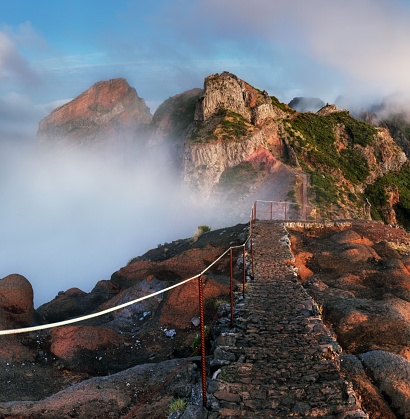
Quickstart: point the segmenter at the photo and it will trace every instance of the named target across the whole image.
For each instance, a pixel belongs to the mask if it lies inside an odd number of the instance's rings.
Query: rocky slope
[[[180,359],[189,354],[198,329],[192,321],[197,315],[197,283],[177,289],[101,318],[60,328],[2,338],[0,354],[1,389],[0,418],[34,417],[93,417],[110,412],[115,417],[124,417],[181,363]],[[355,221],[351,228],[292,229],[291,240],[295,261],[299,277],[310,295],[314,297],[327,324],[343,348],[342,370],[362,396],[362,403],[373,418],[409,417],[409,390],[407,385],[410,360],[410,297],[410,237],[404,230],[369,221]],[[196,238],[176,241],[159,247],[131,260],[128,265],[113,274],[110,280],[99,282],[90,294],[76,288],[61,293],[53,300],[33,311],[33,291],[28,281],[20,275],[11,275],[0,280],[0,316],[2,328],[19,327],[64,319],[109,307],[143,296],[198,272],[231,244],[241,243],[246,235],[248,226],[238,226],[203,234]],[[198,358],[194,358],[146,405],[140,417],[164,417],[173,396],[189,400],[192,385],[198,382]],[[206,323],[211,321],[217,301],[223,299],[229,288],[229,260],[223,260],[207,275],[204,291],[207,301],[205,305]],[[240,253],[234,269],[234,281],[242,281]]]
[[[345,353],[342,364],[343,369],[361,395],[364,406],[372,412],[372,418],[410,417],[410,390],[407,384],[410,365],[409,343],[410,339],[410,237],[404,230],[385,226],[380,223],[365,221],[355,221],[351,228],[344,229],[332,228],[311,230],[296,229],[291,231],[293,252],[295,256],[295,263],[300,279],[311,296],[315,298],[329,327],[334,331],[338,341]]]
[[[161,383],[181,363],[180,359],[192,354],[192,345],[199,330],[197,321],[199,313],[197,280],[180,287],[107,315],[83,322],[48,330],[1,337],[0,360],[0,372],[3,378],[0,384],[0,417],[70,417],[70,412],[76,411],[77,417],[103,417],[107,409],[116,417],[123,417]],[[202,234],[195,237],[164,244],[130,261],[128,265],[113,274],[110,280],[98,282],[90,294],[74,288],[61,293],[53,300],[33,310],[33,290],[28,280],[17,274],[0,279],[0,329],[8,329],[59,321],[98,311],[144,296],[199,273],[233,243],[243,243],[249,228],[243,224]],[[146,414],[150,417],[164,417],[173,396],[189,398],[191,381],[196,383],[198,358],[194,358],[180,373],[172,385],[164,388],[154,399]],[[229,257],[226,257],[204,276],[205,318],[208,325],[215,314],[218,300],[222,302],[229,291]],[[234,271],[235,282],[242,279],[242,272],[235,264]]]
[[[39,123],[38,140],[40,144],[52,146],[57,143],[64,143],[65,147],[75,148],[84,147],[95,149],[109,146],[114,147],[119,146],[123,143],[138,141],[150,123],[152,118],[150,112],[143,99],[139,97],[135,89],[129,86],[125,79],[120,78],[97,83],[74,99],[56,109]]]

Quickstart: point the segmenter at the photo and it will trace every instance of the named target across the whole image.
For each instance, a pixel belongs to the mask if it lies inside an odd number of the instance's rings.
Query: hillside
[[[287,194],[302,202],[298,185],[305,174],[309,175],[310,182],[308,192],[311,205],[337,212],[347,217],[370,217],[366,198],[372,203],[371,216],[396,224],[395,209],[408,208],[406,199],[407,187],[404,182],[396,201],[382,200],[378,202],[367,185],[371,185],[388,173],[396,173],[399,178],[405,176],[406,157],[402,149],[396,144],[386,128],[377,128],[351,117],[348,111],[340,111],[333,105],[326,105],[317,112],[299,113],[282,104],[274,97],[251,86],[231,73],[224,72],[220,75],[212,75],[205,79],[203,94],[196,107],[194,128],[186,135],[185,152],[184,178],[187,183],[198,189],[206,196],[222,193],[232,198],[235,193],[243,199],[247,194],[260,199],[266,199],[258,195],[272,168],[279,164],[293,170],[295,179]],[[390,177],[377,192],[383,197],[389,193]],[[271,195],[268,199],[282,200],[283,196]]]

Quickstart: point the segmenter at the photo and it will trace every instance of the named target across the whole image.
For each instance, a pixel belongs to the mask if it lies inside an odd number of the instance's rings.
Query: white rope
[[[211,264],[204,269],[201,273],[187,279],[164,289],[150,294],[145,296],[122,304],[114,307],[109,308],[99,312],[75,318],[49,324],[29,327],[24,328],[4,330],[0,330],[0,335],[5,335],[36,331],[51,328],[62,326],[78,322],[97,317],[101,316],[126,307],[144,300],[155,296],[168,291],[172,289],[180,286],[192,280],[201,276],[206,272],[224,256],[230,251],[231,247],[227,250],[220,256]],[[237,248],[245,246],[249,238],[248,238],[244,244],[237,246],[231,248]]]

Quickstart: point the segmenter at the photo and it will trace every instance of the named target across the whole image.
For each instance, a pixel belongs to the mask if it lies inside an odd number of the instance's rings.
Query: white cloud
[[[31,84],[40,82],[40,76],[31,66],[27,59],[20,53],[16,44],[5,32],[0,32],[0,81],[17,82],[26,87],[30,86]]]

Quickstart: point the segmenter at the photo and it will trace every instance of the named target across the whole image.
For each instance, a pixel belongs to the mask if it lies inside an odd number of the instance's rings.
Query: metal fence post
[[[250,239],[251,247],[251,252],[252,268],[252,275],[254,278],[254,263],[253,246],[253,239],[252,235]]]
[[[230,289],[231,307],[231,328],[235,327],[234,326],[233,321],[233,275],[232,256],[232,246],[230,249]]]
[[[253,225],[254,211],[252,206],[252,210],[250,224],[250,235],[252,238],[253,230]]]
[[[285,202],[285,222],[287,219],[287,202]]]
[[[201,353],[202,375],[202,383],[203,401],[203,405],[205,408],[207,403],[206,388],[206,380],[205,349],[205,345],[204,322],[204,315],[203,292],[203,284],[202,275],[200,275],[198,279],[199,293],[200,320],[201,334]]]
[[[273,210],[272,212],[273,207],[273,203],[271,201],[271,219],[272,221],[272,216]]]
[[[243,247],[243,297],[245,297],[245,284],[246,274],[245,257],[245,244]]]
[[[255,201],[254,204],[254,220],[256,220],[256,215],[257,201]]]

